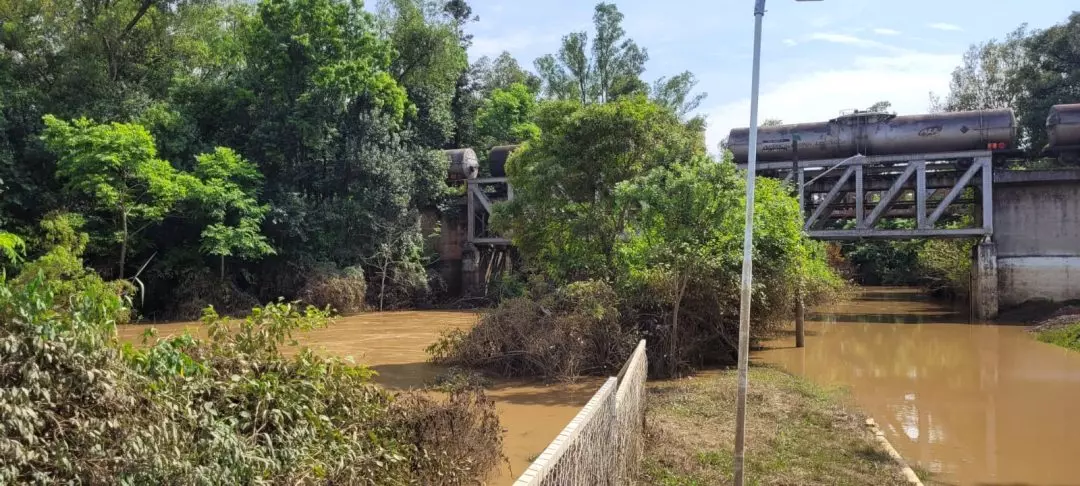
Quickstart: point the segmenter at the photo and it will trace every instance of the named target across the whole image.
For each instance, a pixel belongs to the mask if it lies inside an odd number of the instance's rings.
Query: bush
[[[200,318],[204,309],[211,307],[226,315],[242,315],[260,303],[255,297],[241,289],[232,280],[224,280],[206,267],[181,270],[177,284],[174,288],[169,311],[171,317],[182,320],[195,320]]]
[[[394,425],[395,430],[402,434],[402,442],[415,445],[419,453],[413,455],[411,469],[416,473],[409,479],[415,484],[431,485],[440,484],[476,484],[491,471],[493,465],[503,458],[501,429],[494,403],[478,388],[452,390],[447,400],[438,401],[419,393],[402,394],[393,404],[392,411],[401,418]]]
[[[89,239],[87,234],[80,231],[84,223],[83,218],[77,214],[65,213],[51,213],[42,220],[41,225],[42,235],[35,246],[43,253],[35,259],[25,263],[14,280],[14,285],[24,287],[36,280],[49,281],[54,301],[62,310],[73,310],[73,298],[80,293],[109,302],[134,293],[134,287],[126,281],[118,281],[106,282],[94,271],[85,267],[82,256],[86,249]],[[115,317],[118,323],[127,323],[131,317],[130,307],[119,306]]]
[[[364,310],[367,287],[362,268],[358,267],[349,267],[343,270],[323,271],[310,278],[299,292],[300,299],[309,304],[324,308],[328,306],[339,313],[353,313]]]
[[[489,370],[501,376],[537,376],[551,378],[563,378],[586,374],[608,374],[618,372],[625,358],[630,355],[638,339],[637,332],[622,325],[618,308],[619,301],[613,289],[603,282],[590,281],[571,284],[557,291],[536,297],[522,297],[510,299],[483,317],[469,332],[453,331],[446,333],[427,350],[436,362]]]
[[[235,484],[259,482],[294,483],[394,484],[427,483],[435,477],[443,484],[460,484],[493,466],[497,452],[477,450],[499,442],[493,404],[475,391],[460,391],[444,402],[392,394],[371,383],[372,370],[335,358],[320,357],[305,349],[289,358],[279,353],[296,332],[326,325],[327,314],[312,307],[303,310],[284,301],[257,308],[243,321],[222,320],[211,308],[203,317],[210,337],[202,341],[187,335],[161,340],[144,350],[118,344],[115,338],[116,317],[124,310],[123,300],[78,288],[64,303],[57,300],[57,284],[39,277],[20,285],[0,281],[0,428],[0,483],[109,481],[144,484]]]

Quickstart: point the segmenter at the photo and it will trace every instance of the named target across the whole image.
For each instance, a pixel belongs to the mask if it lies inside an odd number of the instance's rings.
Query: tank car
[[[479,171],[479,163],[478,158],[474,150],[470,148],[465,148],[461,149],[455,149],[445,150],[444,153],[449,160],[448,179],[455,180],[474,179],[478,177]]]
[[[996,109],[903,116],[878,112],[856,112],[824,122],[807,123],[762,127],[758,131],[758,160],[763,162],[792,160],[794,140],[798,140],[798,157],[803,160],[846,158],[857,154],[868,155],[895,155],[1014,148],[1017,128],[1015,115],[1011,109]],[[747,163],[749,128],[731,129],[728,140],[728,147],[732,152],[737,163]]]
[[[1046,153],[1071,162],[1080,161],[1080,103],[1074,104],[1062,104],[1052,106],[1047,117],[1046,126],[1048,138]]]
[[[504,145],[493,147],[489,153],[489,168],[492,177],[506,177],[505,166],[506,162],[513,151],[517,149],[520,145]]]

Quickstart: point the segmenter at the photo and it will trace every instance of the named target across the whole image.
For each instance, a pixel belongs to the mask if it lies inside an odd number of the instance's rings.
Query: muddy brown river
[[[369,365],[378,372],[377,382],[390,389],[402,390],[424,386],[443,370],[426,362],[425,348],[435,340],[441,330],[453,327],[468,328],[476,322],[478,314],[471,312],[443,311],[406,311],[370,313],[336,319],[328,328],[311,331],[299,336],[299,341],[313,349],[341,356],[351,356],[359,363]],[[585,379],[577,383],[548,385],[513,381],[499,381],[488,389],[488,395],[495,401],[504,433],[503,453],[508,459],[492,475],[488,483],[497,485],[510,484],[527,468],[532,459],[540,453],[578,412],[603,382],[598,379]],[[198,334],[199,323],[153,324],[161,336],[181,333],[187,328]],[[147,325],[120,326],[119,338],[138,343]]]
[[[808,316],[806,348],[794,349],[792,339],[767,344],[767,349],[754,354],[754,361],[779,364],[822,385],[847,387],[858,406],[878,422],[895,448],[912,464],[935,473],[934,481],[949,484],[1011,485],[1080,485],[1080,446],[1080,353],[1037,342],[1022,327],[969,323],[966,309],[955,309],[929,299],[910,289],[867,289],[856,298]]]

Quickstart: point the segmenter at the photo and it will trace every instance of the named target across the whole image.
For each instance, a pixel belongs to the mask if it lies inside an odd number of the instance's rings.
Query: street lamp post
[[[741,283],[738,364],[738,390],[736,406],[736,420],[734,466],[734,486],[743,486],[744,478],[745,424],[751,298],[754,202],[757,150],[759,77],[762,22],[765,11],[765,0],[755,0],[755,17],[754,48],[751,89],[751,108],[748,143],[748,155],[746,189],[746,206]],[[819,0],[795,0],[799,1],[821,1]]]

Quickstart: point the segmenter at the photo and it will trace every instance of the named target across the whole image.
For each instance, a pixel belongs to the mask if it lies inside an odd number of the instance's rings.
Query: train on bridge
[[[758,131],[758,161],[768,162],[846,158],[860,154],[865,156],[919,154],[988,150],[1003,156],[1020,155],[1016,119],[1012,109],[995,109],[901,116],[886,112],[856,111],[827,121],[760,127]],[[1049,110],[1046,125],[1048,144],[1042,152],[1043,156],[1075,161],[1080,157],[1080,103],[1056,105]],[[728,145],[737,164],[747,164],[749,149],[749,127],[730,130]]]

